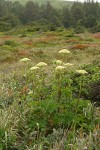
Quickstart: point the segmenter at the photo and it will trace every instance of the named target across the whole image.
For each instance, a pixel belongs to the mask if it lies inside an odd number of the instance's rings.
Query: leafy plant
[[[98,103],[99,99],[99,88],[100,72],[100,62],[98,59],[96,62],[95,60],[92,64],[86,65],[85,64],[82,68],[81,66],[81,69],[85,69],[88,73],[85,77],[84,75],[84,80],[82,86],[81,93],[80,97],[86,99],[90,99],[95,102],[97,101]],[[83,79],[81,78],[83,77],[76,74],[74,74],[73,76],[73,80],[74,92],[75,90],[74,97],[76,94],[76,98],[77,97],[79,93],[79,89],[80,83],[81,83]],[[96,84],[97,86],[97,90],[98,88],[97,93],[97,97],[95,94],[93,97],[93,94],[96,89]],[[98,85],[97,83],[98,81]]]

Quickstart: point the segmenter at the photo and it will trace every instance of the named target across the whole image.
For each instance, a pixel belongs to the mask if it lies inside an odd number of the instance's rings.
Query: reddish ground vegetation
[[[30,45],[28,46],[33,45],[33,41],[24,41],[22,42],[26,45]]]
[[[26,85],[20,90],[19,94],[20,92],[20,95],[26,94],[29,90],[29,89]]]
[[[74,39],[70,39],[70,40],[65,41],[68,43],[76,43],[80,41]]]
[[[47,36],[49,37],[39,38],[35,38],[34,41],[38,41],[38,43],[47,43],[51,41],[58,40],[58,37]]]
[[[20,50],[22,51],[19,51],[18,55],[23,56],[29,56],[30,55],[30,51],[24,50]]]
[[[47,39],[49,41],[59,40],[59,37],[54,36],[56,37],[52,36],[51,36],[49,37],[44,38]]]
[[[88,46],[87,44],[77,44],[71,47],[73,49],[78,49],[83,50],[89,47]]]
[[[12,39],[14,37],[10,36],[4,36],[0,38],[4,39]]]
[[[92,44],[91,43],[89,44],[77,44],[73,46],[71,46],[71,49],[78,49],[83,50],[89,47],[100,47],[100,43],[96,43]]]
[[[97,44],[85,44],[89,47],[100,47],[100,43],[95,43]]]
[[[95,33],[94,36],[94,38],[99,39],[100,39],[100,33]]]

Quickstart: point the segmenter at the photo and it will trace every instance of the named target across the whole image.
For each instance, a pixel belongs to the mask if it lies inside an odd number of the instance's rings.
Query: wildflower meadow
[[[0,150],[95,150],[100,150],[100,47],[98,47],[99,39],[95,39],[93,34],[91,34],[92,40],[89,40],[90,36],[90,33],[74,34],[72,37],[72,30],[68,30],[60,31],[45,32],[41,34],[37,32],[33,33],[26,32],[27,35],[24,37],[18,33],[15,37],[15,32],[20,29],[16,29],[15,31],[11,31],[12,35],[8,37],[9,32],[0,34],[0,105]],[[75,48],[76,41],[81,44],[84,43],[89,45],[83,49]],[[47,43],[40,42],[43,38],[49,41]],[[31,45],[24,44],[28,41],[31,41]],[[95,47],[91,46],[92,43],[98,46]],[[69,40],[74,42],[65,42]],[[70,32],[71,36],[68,36]]]

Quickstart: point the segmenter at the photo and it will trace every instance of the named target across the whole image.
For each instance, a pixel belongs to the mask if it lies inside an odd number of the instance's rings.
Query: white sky
[[[78,1],[76,0],[59,0],[62,1]],[[87,1],[88,0],[77,0],[81,2]],[[100,0],[94,0],[96,3],[96,1],[100,2]]]

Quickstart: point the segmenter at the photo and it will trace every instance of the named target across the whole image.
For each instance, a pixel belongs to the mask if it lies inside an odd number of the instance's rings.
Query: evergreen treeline
[[[57,27],[63,27],[68,28],[72,27],[76,28],[76,31],[78,28],[78,31],[83,29],[84,28],[92,29],[92,30],[96,31],[100,31],[100,6],[98,2],[96,2],[88,0],[86,2],[82,3],[77,1],[78,2],[74,2],[71,8],[65,7],[59,10],[55,8],[48,2],[46,4],[42,4],[41,6],[37,3],[32,2],[34,1],[28,1],[24,6],[17,1],[13,3],[13,2],[5,0],[0,0],[0,31],[7,30],[8,30],[21,24],[25,25],[30,23],[34,25],[35,24],[41,24],[41,26],[44,25],[50,29],[51,30],[56,30]],[[37,27],[37,30],[41,29]]]

